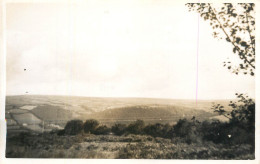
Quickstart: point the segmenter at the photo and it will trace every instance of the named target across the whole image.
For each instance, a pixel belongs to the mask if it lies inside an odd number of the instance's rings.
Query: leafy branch
[[[214,38],[223,39],[225,36],[226,41],[231,43],[233,46],[233,53],[237,54],[242,61],[239,66],[235,66],[231,65],[231,61],[224,62],[224,66],[230,69],[232,68],[234,73],[237,74],[242,71],[245,74],[251,73],[249,74],[254,77],[255,63],[255,35],[254,30],[255,32],[254,4],[249,3],[249,4],[244,3],[240,3],[235,5],[227,3],[214,7],[214,5],[207,3],[188,3],[189,11],[195,11],[199,13],[201,17],[205,20],[209,20],[212,27],[214,31],[213,36]],[[222,30],[222,36],[220,34]]]

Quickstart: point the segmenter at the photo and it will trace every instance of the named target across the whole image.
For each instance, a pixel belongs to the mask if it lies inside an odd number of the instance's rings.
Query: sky
[[[105,1],[87,1],[81,4],[49,3],[8,3],[6,7],[6,95],[36,94],[47,95],[67,95],[101,97],[143,97],[185,99],[234,99],[236,93],[246,93],[251,97],[255,98],[255,78],[247,75],[236,75],[223,66],[223,62],[228,58],[232,61],[239,61],[232,51],[232,46],[224,40],[214,39],[212,35],[213,31],[208,22],[198,18],[197,13],[188,11],[184,3],[148,1]],[[198,58],[198,86],[197,83],[197,45],[199,45]]]

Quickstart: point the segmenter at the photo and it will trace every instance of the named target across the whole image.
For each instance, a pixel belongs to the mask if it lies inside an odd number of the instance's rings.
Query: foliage
[[[222,105],[218,104],[217,105],[213,105],[213,110],[219,114],[224,116],[230,119],[230,122],[234,124],[238,124],[241,126],[246,126],[246,129],[248,129],[252,131],[254,130],[255,118],[255,103],[253,99],[249,98],[246,96],[245,95],[236,93],[238,100],[238,102],[236,102],[230,101],[230,102],[229,106],[231,106],[233,110],[231,112],[227,112]]]
[[[145,124],[143,120],[136,120],[136,121],[128,125],[127,130],[128,133],[135,134],[142,134],[143,132],[143,130],[145,126]]]
[[[173,133],[172,132],[172,127],[168,124],[162,125],[164,124],[157,123],[155,124],[151,124],[147,125],[144,129],[144,133],[148,135],[150,135],[154,137],[158,137],[171,138]]]
[[[83,127],[83,121],[81,120],[72,120],[68,122],[67,123],[64,129],[64,133],[68,135],[74,135],[78,134],[82,131]]]
[[[111,131],[116,135],[123,135],[126,131],[126,127],[128,127],[124,124],[116,124],[112,126]]]
[[[108,133],[112,130],[105,125],[100,125],[102,126],[98,126],[95,130],[94,128],[93,134],[100,135],[110,134]]]
[[[97,127],[98,127],[99,123],[97,120],[93,119],[88,119],[90,120],[86,120],[83,126],[85,134],[86,133],[93,133]]]
[[[193,117],[191,122],[186,119],[180,119],[177,123],[173,128],[174,128],[173,133],[174,131],[174,136],[183,138],[185,142],[189,143],[189,144],[193,142],[201,142],[201,134],[200,136],[201,123],[194,118],[196,117]]]
[[[254,11],[255,5],[252,3],[239,3],[237,4],[225,3],[221,5],[215,5],[207,3],[189,3],[185,5],[187,5],[190,11],[192,10],[198,12],[203,19],[209,21],[214,31],[212,35],[216,38],[221,39],[225,38],[226,41],[232,44],[233,48],[233,53],[237,54],[241,60],[238,66],[231,65],[231,61],[224,62],[224,66],[228,68],[233,70],[233,72],[237,74],[242,71],[246,74],[250,73],[250,75],[254,76],[255,64],[255,20],[254,16],[255,12]]]
[[[21,136],[7,136],[6,158],[11,158],[104,158],[133,158],[138,159],[142,158],[147,159],[254,159],[254,154],[250,150],[250,145],[245,144],[237,145],[230,145],[216,144],[212,142],[196,143],[189,144],[181,142],[175,138],[171,140],[162,138],[154,138],[144,135],[112,136],[114,135],[95,135],[85,134],[73,136],[68,135],[66,136],[59,136],[49,133],[44,134],[35,134],[23,135],[23,140],[16,138]]]

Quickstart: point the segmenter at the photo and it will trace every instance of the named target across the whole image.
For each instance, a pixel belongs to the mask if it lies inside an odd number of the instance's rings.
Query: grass
[[[57,136],[56,134],[44,133],[39,135],[26,134],[7,138],[7,142],[6,157],[9,158],[101,158],[110,159],[108,158],[129,159],[133,158],[136,159],[254,159],[254,154],[250,154],[250,145],[243,145],[227,146],[220,144],[215,144],[211,142],[189,144],[182,142],[180,138],[167,139],[156,137],[156,138],[146,135],[125,135],[121,136],[107,135],[80,134],[75,136]]]

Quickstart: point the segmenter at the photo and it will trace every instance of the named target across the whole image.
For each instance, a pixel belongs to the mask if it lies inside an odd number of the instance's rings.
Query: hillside
[[[133,106],[120,108],[110,109],[105,110],[105,111],[94,113],[88,116],[88,118],[93,118],[105,123],[116,122],[124,123],[128,123],[134,121],[138,119],[144,120],[147,123],[153,123],[157,122],[164,123],[174,123],[180,119],[183,118],[191,119],[194,115],[197,119],[204,120],[216,115],[216,114],[200,110],[184,107],[179,106],[159,105],[144,105],[140,106]]]
[[[6,109],[5,113],[7,121],[8,129],[10,131],[18,131],[30,130],[42,132],[43,131],[49,131],[54,128],[63,128],[68,120],[77,119],[85,120],[91,118],[97,119],[104,124],[111,125],[116,122],[127,123],[140,119],[144,120],[147,123],[169,123],[173,124],[181,118],[192,118],[194,115],[197,119],[202,120],[212,118],[217,115],[211,110],[212,102],[220,103],[227,107],[229,100],[213,101],[200,101],[196,102],[191,100],[156,99],[154,98],[106,98],[88,97],[66,96],[23,95],[19,96],[6,96]]]

